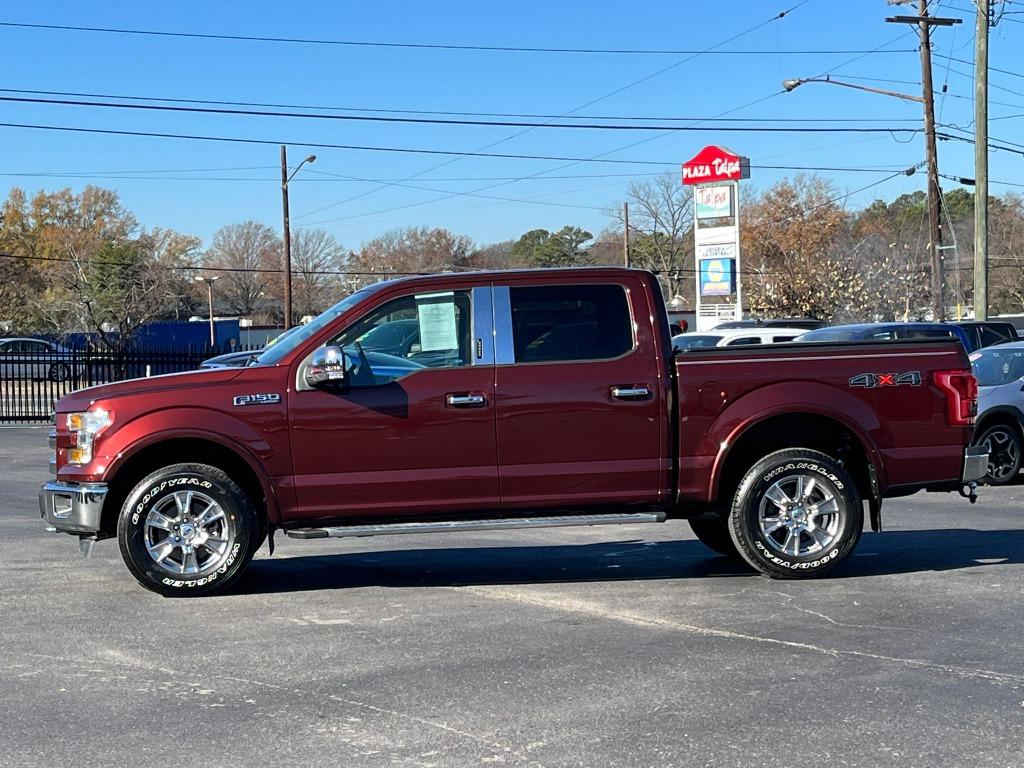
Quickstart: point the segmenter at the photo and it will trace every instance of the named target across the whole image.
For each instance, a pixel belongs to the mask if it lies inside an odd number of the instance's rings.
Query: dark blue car
[[[954,337],[961,341],[968,353],[975,350],[965,330],[956,324],[928,322],[895,322],[893,323],[863,323],[826,327],[811,331],[798,337],[797,342],[850,341],[857,340],[891,340]]]

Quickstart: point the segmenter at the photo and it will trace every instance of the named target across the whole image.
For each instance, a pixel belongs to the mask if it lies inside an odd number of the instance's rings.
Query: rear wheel
[[[743,559],[759,571],[773,578],[805,578],[823,575],[844,561],[857,545],[864,525],[862,504],[853,480],[839,461],[815,450],[797,448],[777,451],[758,461],[745,475],[735,496],[729,518],[729,528],[731,537]]]
[[[1022,440],[1017,430],[1009,424],[1002,423],[992,425],[986,428],[976,443],[989,451],[988,469],[985,478],[985,482],[990,485],[1006,485],[1016,478],[1021,468],[1022,452]]]
[[[713,551],[730,558],[739,559],[740,555],[730,535],[726,519],[720,515],[708,515],[689,519],[690,526],[699,541]]]
[[[207,594],[225,589],[245,570],[259,541],[258,517],[251,501],[237,484],[221,469],[203,464],[182,463],[159,469],[142,480],[129,495],[121,511],[118,523],[118,539],[125,564],[143,587],[167,596],[187,596]]]

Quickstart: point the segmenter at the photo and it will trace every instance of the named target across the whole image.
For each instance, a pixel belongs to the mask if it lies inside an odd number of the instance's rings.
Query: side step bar
[[[667,515],[663,512],[647,513],[570,515],[543,517],[504,518],[431,522],[416,522],[293,529],[284,532],[291,538],[302,539],[358,537],[399,534],[434,533],[539,528],[568,527],[648,523],[660,523],[665,521]]]

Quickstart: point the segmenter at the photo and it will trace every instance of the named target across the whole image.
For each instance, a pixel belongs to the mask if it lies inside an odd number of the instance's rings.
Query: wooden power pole
[[[939,182],[934,113],[934,95],[931,60],[930,26],[950,26],[961,21],[960,19],[932,17],[928,15],[928,0],[918,0],[918,16],[898,16],[887,18],[887,22],[915,24],[919,29],[924,113],[924,125],[926,145],[929,233],[928,251],[931,268],[931,284],[934,319],[939,321],[945,318],[945,308],[941,242],[942,238],[940,213],[941,207],[941,190]]]
[[[292,328],[292,297],[291,274],[290,229],[288,186],[287,150],[285,145],[280,146],[282,189],[283,230],[283,270],[284,278],[283,325],[285,330]]]
[[[624,260],[624,267],[631,267],[630,245],[629,222],[629,217],[628,202],[623,202],[623,209],[624,229],[623,246],[624,250],[623,254]]]
[[[980,320],[988,320],[988,241],[987,237],[988,213],[988,51],[990,0],[975,0],[977,8],[975,66],[975,147],[975,194],[974,217],[975,230],[974,241],[974,318]]]

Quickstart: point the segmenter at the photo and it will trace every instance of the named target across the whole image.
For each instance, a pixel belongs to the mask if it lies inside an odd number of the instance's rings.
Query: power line
[[[438,274],[471,275],[475,272],[519,271],[523,268],[516,267],[508,270],[467,268],[457,271],[451,268],[426,271],[384,270],[378,271],[354,270],[307,270],[291,269],[292,274],[341,276],[346,277],[375,277],[379,278],[428,276]],[[175,265],[151,264],[147,268],[163,271],[193,271],[254,274],[282,274],[284,270],[279,268],[237,267],[222,267],[193,264],[187,265]],[[81,263],[71,258],[21,255],[0,253],[0,258],[17,260],[64,263]],[[681,267],[668,270],[648,269],[654,274],[696,274],[699,270],[692,267]],[[136,263],[103,260],[102,265],[116,267],[138,267]],[[757,275],[791,275],[791,271],[779,270],[758,271]]]
[[[156,175],[142,175],[147,174],[167,174],[222,170],[268,169],[274,166],[254,166],[249,168],[231,169],[211,169],[148,171],[70,171],[0,172],[0,177],[25,178],[53,178],[94,179],[132,181],[199,181],[222,182],[280,182],[278,177],[251,177]],[[778,170],[802,172],[875,173],[892,169],[876,167],[795,166],[750,164],[753,170]],[[347,176],[308,168],[308,173],[320,174],[331,178],[314,179],[307,177],[297,179],[292,183],[366,183],[379,184],[401,182],[402,178],[366,178]],[[553,181],[614,178],[627,179],[661,176],[661,172],[655,173],[585,174],[577,174],[535,177],[534,181]],[[431,177],[423,180],[433,182],[471,182],[514,181],[522,178],[517,176],[473,176],[469,177]]]
[[[718,42],[701,51],[689,55],[671,64],[605,93],[565,112],[561,117],[566,117],[668,72],[708,52],[718,49],[748,34],[783,18],[812,0],[800,0],[797,4]],[[301,214],[295,218],[303,218],[354,201],[390,187],[392,185],[383,185],[376,188]],[[482,147],[477,151],[484,151],[526,134],[535,129],[528,127]],[[457,162],[459,158],[453,158],[406,177],[403,181],[408,181]],[[476,191],[488,191],[492,186],[472,190]]]
[[[267,117],[300,118],[341,121],[364,121],[389,123],[533,128],[554,128],[584,130],[608,130],[682,132],[707,130],[693,126],[572,123],[503,121],[368,115],[346,115],[207,107],[105,102],[31,97],[0,96],[0,102],[107,108],[185,113]],[[880,127],[831,127],[787,126],[719,126],[716,130],[727,132],[758,133],[866,133],[919,132],[919,129],[892,126]]]
[[[944,58],[963,64],[970,66],[974,66],[974,62],[943,54],[936,52],[933,55],[940,58]],[[990,66],[988,70],[1020,78],[1024,78],[1024,73],[992,67]]]
[[[820,122],[825,123],[875,122],[917,122],[909,118],[822,118],[818,117],[796,118],[748,118],[682,117],[586,115],[562,115],[506,112],[482,112],[356,107],[219,100],[195,99],[86,92],[4,88],[0,88],[0,93],[12,93],[97,99],[106,99],[228,106],[372,113],[457,116],[464,117],[493,117],[535,119],[598,120],[685,122],[729,122],[802,123]]]
[[[633,160],[593,160],[558,156],[440,150],[418,148],[339,144],[307,141],[289,141],[195,134],[185,134],[149,131],[93,128],[39,124],[0,122],[0,127],[105,135],[163,138],[275,146],[283,144],[313,148],[396,153],[526,160],[595,162],[634,165],[678,165],[677,161],[665,162]]]
[[[182,32],[162,30],[6,22],[0,22],[1,27],[160,37],[198,39],[352,47],[423,49],[455,51],[476,51],[530,53],[664,55],[688,55],[707,51],[679,49],[650,49],[546,47],[469,45],[459,44],[329,39]],[[715,51],[719,55],[842,55],[872,53],[876,51],[821,49],[773,50],[756,50]],[[883,53],[899,53],[916,52],[911,49],[887,51]]]

